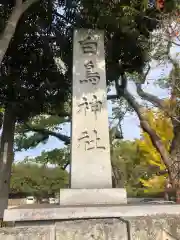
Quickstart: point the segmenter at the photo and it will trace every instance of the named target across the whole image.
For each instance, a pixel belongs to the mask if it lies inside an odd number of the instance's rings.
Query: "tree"
[[[151,175],[145,175],[143,180],[143,178],[142,177],[141,181],[145,187],[145,192],[164,192],[166,191],[165,187],[166,183],[167,175],[166,167],[162,159],[160,154],[154,146],[148,134],[142,130],[141,134],[141,138],[140,140],[136,140],[136,142],[138,149],[138,153],[139,157],[144,165],[152,169]],[[166,150],[169,151],[173,137],[173,127],[170,118],[169,118],[161,111],[150,109],[146,111],[146,117],[151,128],[157,133],[161,140]]]
[[[30,9],[19,17],[18,22],[18,26],[14,21],[15,26],[10,37],[8,34],[9,39],[13,36],[11,43],[8,48],[2,48],[7,51],[5,55],[2,51],[4,57],[1,63],[1,77],[0,100],[0,105],[5,109],[4,114],[3,129],[1,137],[0,158],[1,179],[0,180],[0,198],[2,209],[7,203],[8,190],[11,167],[13,159],[14,130],[16,122],[27,121],[29,116],[40,113],[46,110],[50,110],[53,106],[58,104],[56,96],[61,103],[59,103],[59,109],[63,108],[64,101],[67,96],[68,82],[63,82],[64,90],[60,81],[56,81],[57,85],[54,84],[54,79],[61,78],[62,74],[58,69],[57,65],[54,59],[55,55],[50,46],[49,41],[48,28],[52,20],[50,15],[52,6],[49,7],[45,2],[39,2],[36,6],[32,5]],[[18,14],[30,1],[28,1],[20,5],[21,1],[17,1],[18,4],[13,7],[13,3],[9,5],[5,3],[1,6],[4,10],[7,10],[7,14],[14,14],[13,10],[17,10]],[[2,15],[4,23],[2,26],[2,31],[6,29],[6,16]],[[2,215],[2,211],[0,209],[0,215]],[[16,27],[16,33],[13,32]],[[40,57],[36,57],[35,53]],[[5,33],[2,35],[6,37]],[[65,75],[62,76],[66,79]]]
[[[1,65],[7,50],[9,46],[16,29],[18,22],[25,11],[38,0],[26,0],[28,1],[24,2],[21,0],[16,0],[14,5],[13,6],[13,1],[3,1],[3,3],[1,3],[0,10],[0,15],[3,15],[3,21],[1,21],[0,27],[1,32],[0,41],[0,67]],[[5,185],[9,185],[10,171],[8,171],[8,165],[12,163],[13,153],[13,140],[12,133],[14,130],[15,123],[15,119],[12,114],[9,106],[5,111],[4,122],[5,122],[1,138],[0,154],[1,168],[1,175],[0,188],[2,193],[3,191],[3,195],[0,199],[0,204],[3,210],[6,207],[7,203],[7,199],[3,199],[8,193],[8,189]],[[11,8],[11,12],[9,16],[8,17],[8,13]],[[2,216],[2,212],[0,209],[0,217]],[[6,135],[5,133],[9,127],[9,130]],[[2,159],[4,163],[3,165],[2,163]],[[5,177],[3,173],[5,173],[6,177]]]
[[[2,62],[10,43],[13,36],[15,32],[18,22],[25,11],[35,3],[39,1],[40,0],[26,0],[25,2],[22,0],[16,0],[14,4],[13,5],[13,1],[4,0],[0,7],[0,12],[3,13],[4,11],[5,18],[3,24],[0,26],[4,25],[3,28],[3,32],[1,33],[0,40],[0,66]],[[11,9],[11,12],[9,16],[7,16],[10,9]]]
[[[114,173],[113,175],[115,179],[113,182],[114,183],[114,187],[125,187],[127,191],[128,196],[134,197],[141,196],[143,195],[144,187],[141,181],[145,176],[153,174],[152,173],[152,171],[147,164],[142,163],[142,159],[138,153],[138,146],[136,142],[137,141],[129,141],[119,140],[121,141],[116,141],[113,145],[111,151],[111,156],[112,168]]]
[[[44,165],[40,165],[33,163],[25,161],[24,162],[18,163],[13,165],[12,170],[12,174],[10,188],[10,193],[16,195],[18,194],[31,195],[35,196],[39,198],[45,197],[56,194],[60,190],[58,189],[62,188],[67,185],[68,181],[68,173],[60,168],[58,167],[49,167]]]
[[[147,60],[147,54],[149,47],[148,39],[150,35],[148,34],[156,27],[158,22],[159,12],[155,11],[155,7],[150,9],[145,2],[141,3],[138,1],[125,1],[117,2],[111,1],[103,3],[100,1],[94,1],[90,3],[84,0],[69,2],[55,1],[49,5],[44,3],[37,5],[40,7],[31,9],[32,12],[23,15],[19,22],[19,29],[16,27],[16,33],[2,65],[2,75],[1,79],[8,79],[8,81],[3,81],[4,86],[0,98],[1,105],[6,108],[5,113],[12,114],[3,119],[12,119],[11,126],[11,135],[2,138],[1,154],[4,152],[5,138],[11,139],[9,146],[13,146],[13,131],[16,119],[23,121],[27,120],[30,115],[42,113],[49,110],[49,101],[51,106],[57,104],[57,100],[54,96],[57,90],[60,95],[59,101],[64,102],[65,97],[69,96],[70,87],[69,83],[71,77],[72,65],[71,61],[72,57],[72,31],[74,27],[85,27],[106,29],[106,51],[107,73],[108,82],[118,81],[120,75],[124,74],[124,71],[131,72],[136,71],[141,72],[145,61]],[[46,57],[49,56],[54,61],[54,53],[57,57],[57,51],[62,58],[67,69],[63,75],[61,66],[61,81],[49,82],[43,74],[45,65],[47,71],[47,61],[43,61],[40,68],[42,71],[37,70],[37,60],[35,55],[37,42],[42,44],[42,38],[46,42],[55,37],[58,41],[58,44],[52,40],[52,44],[43,44],[46,53],[39,47],[37,53]],[[33,11],[41,14],[44,9],[46,17],[42,19],[48,21],[42,22],[39,17],[33,15]],[[7,168],[9,173],[10,166],[12,161],[12,157],[8,161]],[[57,12],[58,7],[63,7],[64,14]],[[29,51],[31,54],[31,60],[24,58]],[[1,184],[8,186],[8,181],[1,180]],[[22,109],[22,108],[29,108],[26,115]],[[118,88],[118,97],[122,97],[122,93]],[[23,27],[28,31],[22,31],[22,24],[27,27]],[[4,120],[3,137],[6,128]],[[60,75],[55,74],[56,81]],[[33,39],[38,39],[35,45]],[[7,151],[12,153],[12,147]],[[101,14],[99,14],[99,9],[101,9]],[[54,62],[50,61],[54,67]],[[22,104],[22,100],[26,99]],[[3,162],[1,156],[1,164]],[[5,175],[10,176],[6,173]]]
[[[173,137],[173,129],[171,121],[165,114],[161,111],[151,109],[146,111],[146,117],[151,127],[158,135],[161,138],[164,145],[167,150],[167,152],[170,148]],[[148,134],[142,130],[141,139],[136,141],[138,144],[139,151],[141,152],[146,159],[147,163],[158,167],[156,168],[160,170],[164,170],[166,167],[163,162],[159,153],[152,143],[150,138]]]
[[[136,164],[137,161],[136,156],[136,147],[134,143],[133,142],[120,140],[121,141],[116,141],[112,146],[111,154],[111,158],[112,166],[115,172],[116,182],[115,186],[118,187],[123,187],[129,183],[131,176],[132,178],[132,173]]]
[[[169,104],[162,99],[160,99],[156,96],[148,93],[143,90],[143,85],[148,79],[148,75],[151,68],[150,62],[146,67],[142,73],[134,75],[129,78],[127,73],[124,70],[121,74],[121,83],[116,79],[116,84],[117,96],[123,96],[135,111],[140,121],[141,128],[149,135],[152,143],[157,150],[161,156],[161,158],[165,165],[169,180],[167,181],[167,185],[171,185],[173,189],[176,189],[177,199],[179,199],[179,179],[177,182],[178,170],[178,162],[180,157],[179,152],[179,143],[180,139],[179,128],[180,130],[179,111],[179,65],[178,60],[171,56],[170,51],[171,47],[173,44],[177,46],[179,45],[179,40],[176,28],[178,24],[176,13],[174,16],[170,15],[165,15],[161,25],[160,30],[155,33],[156,36],[153,36],[152,47],[155,48],[151,53],[150,58],[151,61],[153,59],[162,63],[167,62],[172,65],[172,70],[169,77],[166,82],[171,92],[170,95],[171,95],[170,99]],[[169,151],[166,148],[162,140],[158,135],[151,127],[146,117],[145,118],[146,107],[138,102],[134,96],[128,91],[127,86],[128,81],[130,78],[133,79],[136,84],[138,94],[144,101],[152,104],[156,107],[163,111],[164,111],[165,115],[171,119],[173,128],[173,137]],[[159,41],[160,37],[164,39],[163,43],[162,45],[162,41]],[[174,21],[175,29],[172,23],[172,21]]]
[[[70,163],[70,151],[69,147],[64,147],[66,148],[58,149],[56,148],[50,151],[43,151],[40,156],[38,156],[33,159],[31,159],[31,163],[32,162],[43,165],[44,166],[48,166],[50,164],[57,167],[62,168],[60,169],[65,170],[66,168]]]
[[[153,30],[157,25],[159,21],[158,16],[159,12],[155,10],[155,7],[150,8],[145,4],[140,5],[139,3],[135,1],[131,3],[124,1],[123,3],[117,4],[111,2],[102,4],[98,2],[90,4],[86,1],[82,1],[78,4],[74,1],[73,6],[69,3],[65,6],[66,8],[64,15],[60,15],[60,19],[65,18],[70,22],[69,29],[70,32],[74,26],[74,25],[84,27],[91,26],[105,29],[107,34],[106,44],[106,48],[107,76],[109,82],[113,81],[116,77],[117,81],[121,74],[127,72],[131,72],[135,70],[140,73],[144,64],[144,60],[147,60],[147,54],[149,46],[148,40],[149,32]],[[109,100],[110,99],[122,97],[124,97],[120,90],[118,96],[109,96]],[[113,12],[117,10],[118,14],[119,21],[118,21],[116,16],[116,21],[113,20],[115,16]],[[102,11],[102,17],[97,12],[98,6]],[[72,42],[72,35],[69,35],[69,42],[73,43]],[[82,10],[83,11],[79,12],[79,4],[82,5]],[[41,132],[42,136],[42,129],[35,129],[37,133],[37,131]],[[129,52],[129,46],[131,45],[133,50]],[[130,103],[132,99],[128,99],[126,96],[126,100]],[[174,1],[171,1],[171,9],[172,9]],[[77,16],[74,10],[72,12],[72,8],[77,10]],[[63,47],[63,49],[69,48],[69,45]],[[69,65],[68,71],[71,71],[71,65]],[[124,24],[119,25],[120,20]],[[68,57],[72,57],[72,51]],[[116,46],[115,51],[112,46]],[[108,10],[108,18],[104,16],[107,15]],[[71,12],[71,21],[69,16]],[[119,59],[122,62],[119,65]],[[114,22],[118,23],[113,26]],[[121,39],[120,35],[124,36]],[[139,35],[139,38],[134,37]],[[135,62],[130,60],[135,59]],[[121,86],[123,91],[124,86]],[[110,36],[114,36],[111,39]],[[127,55],[123,53],[128,53]],[[97,15],[98,17],[94,17]],[[119,48],[117,48],[118,44]],[[169,3],[168,8],[169,10]]]
[[[64,141],[64,143],[68,145],[70,142],[70,137],[63,134],[61,132],[63,128],[63,124],[69,123],[69,118],[65,118],[53,115],[40,115],[33,118],[29,119],[29,121],[24,124],[20,124],[16,125],[15,138],[15,151],[17,151],[28,150],[26,149],[37,147],[39,143],[46,143],[50,136],[56,137],[57,138],[62,141]]]
[[[48,29],[48,36],[52,34],[53,38],[56,35],[58,39],[58,48],[61,52],[65,66],[69,66],[67,69],[67,76],[71,71],[71,64],[72,51],[68,51],[67,49],[73,49],[69,46],[72,42],[72,30],[74,25],[84,27],[91,25],[93,27],[97,27],[105,29],[107,33],[106,45],[107,53],[107,68],[108,80],[110,81],[114,80],[115,76],[119,76],[119,74],[122,70],[122,66],[127,71],[131,72],[134,70],[140,72],[146,58],[148,46],[147,40],[149,35],[149,31],[156,27],[157,23],[156,19],[149,19],[147,15],[155,16],[159,13],[149,8],[143,3],[142,5],[135,1],[133,3],[129,3],[129,1],[118,4],[112,2],[101,4],[103,3],[97,2],[89,5],[86,1],[78,2],[74,1],[73,4],[67,3],[64,5],[59,5],[59,7],[64,7],[64,14],[62,15],[55,11],[55,7],[50,10],[56,18],[54,18],[58,24],[61,22],[60,31],[55,24],[51,24],[51,33]],[[94,18],[97,14],[97,6],[101,8],[103,13],[101,17]],[[30,101],[34,109],[35,102],[41,100],[36,98]],[[119,48],[114,51],[112,46],[118,45],[115,43],[118,43]],[[13,51],[16,59],[16,53],[14,49],[18,49],[15,43],[13,49]],[[133,51],[126,51],[131,44]],[[109,18],[105,18],[108,9]],[[118,12],[118,21],[114,11]],[[23,97],[28,92],[24,93],[24,86],[23,88]],[[122,27],[118,23],[123,21]],[[144,24],[142,25],[142,18],[144,19]],[[121,64],[117,63],[121,58]],[[29,73],[25,67],[25,73]],[[140,35],[139,39],[134,36]],[[28,49],[22,47],[23,51]],[[79,11],[80,4],[82,11]],[[31,25],[34,25],[31,19]],[[40,96],[38,87],[38,96]],[[19,91],[13,91],[18,93],[19,97]],[[32,96],[32,92],[30,92],[30,97]],[[8,65],[12,64],[11,60]],[[90,14],[86,14],[88,10]],[[68,21],[70,25],[66,25]],[[123,34],[123,38],[119,37]],[[126,55],[122,51],[129,54]],[[25,107],[29,107],[28,103]],[[42,29],[39,33],[42,34]],[[30,76],[37,75],[37,73]],[[64,36],[62,33],[65,31]],[[23,81],[25,76],[22,77]],[[114,21],[115,17],[117,21]],[[22,81],[22,87],[24,84]],[[56,84],[56,90],[58,87]],[[32,33],[32,28],[30,32]],[[31,40],[30,35],[28,35]],[[17,102],[16,97],[15,100]],[[22,104],[20,100],[20,104]]]

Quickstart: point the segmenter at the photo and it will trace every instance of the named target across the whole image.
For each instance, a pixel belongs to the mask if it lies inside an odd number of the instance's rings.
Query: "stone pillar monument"
[[[112,182],[110,154],[109,135],[106,86],[104,42],[104,36],[103,31],[95,30],[80,29],[74,31],[73,50],[73,88],[72,111],[71,153],[70,184],[71,189],[62,189],[60,192],[60,205],[103,204],[117,204],[126,202],[126,193],[125,189],[112,189]]]

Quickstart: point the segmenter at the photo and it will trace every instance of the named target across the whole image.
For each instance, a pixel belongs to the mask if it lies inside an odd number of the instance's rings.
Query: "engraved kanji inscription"
[[[90,101],[88,101],[86,97],[83,97],[81,102],[78,106],[78,112],[84,112],[85,117],[88,111],[89,111],[94,113],[97,120],[97,114],[99,111],[100,113],[102,108],[103,102],[99,100],[98,99],[96,95],[93,95],[92,100]]]
[[[97,113],[100,112],[101,112],[103,102],[102,104],[102,101],[98,100],[97,96],[95,95],[93,95],[93,98],[91,102],[90,103],[92,113],[93,111],[97,119]]]
[[[96,129],[94,129],[91,133],[90,135],[87,130],[82,132],[80,137],[78,139],[79,143],[78,147],[82,146],[82,143],[85,150],[86,151],[96,149],[101,149],[105,150],[105,147],[100,144],[101,139],[98,135],[98,133]]]
[[[89,82],[93,85],[97,85],[99,83],[100,79],[100,75],[99,73],[94,71],[94,65],[92,61],[91,60],[89,61],[84,65],[86,69],[86,78],[82,80],[80,80],[80,83],[87,83]]]
[[[93,39],[89,34],[84,40],[80,41],[79,42],[80,45],[84,54],[96,54],[97,52],[97,47],[98,45],[97,40]]]
[[[84,111],[85,117],[88,109],[89,111],[89,103],[86,97],[84,97],[83,96],[82,101],[78,106],[78,113]]]

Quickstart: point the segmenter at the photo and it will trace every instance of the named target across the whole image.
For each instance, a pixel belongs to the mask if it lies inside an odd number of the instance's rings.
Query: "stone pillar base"
[[[127,194],[125,189],[123,188],[112,188],[110,189],[61,189],[60,192],[60,206],[81,206],[96,205],[112,205],[127,204]]]

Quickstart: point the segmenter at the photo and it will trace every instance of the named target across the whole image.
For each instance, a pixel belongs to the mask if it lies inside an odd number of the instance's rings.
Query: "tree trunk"
[[[172,160],[172,162],[179,161],[180,161],[180,123],[177,123],[175,127],[174,125],[174,136],[170,151],[171,156]]]
[[[175,124],[174,122],[174,136],[171,147],[170,151],[170,155],[172,163],[172,167],[173,183],[173,187],[175,191],[176,202],[179,203],[180,203],[180,123],[176,122]]]
[[[120,165],[120,169],[116,164],[113,163],[113,161],[111,162],[112,170],[112,184],[113,188],[124,188],[125,182],[125,170],[123,164]]]
[[[176,190],[176,203],[180,204],[180,189],[178,187]]]
[[[24,3],[21,2],[23,1],[17,0],[16,1],[16,3],[8,20],[6,26],[4,30],[0,36],[0,66],[2,62],[8,48],[11,40],[15,32],[18,22],[22,15],[31,5],[40,0],[28,0]]]
[[[169,195],[167,191],[166,192],[166,188],[164,194],[164,199],[165,201],[169,201]]]
[[[119,176],[119,175],[116,167],[112,167],[112,187],[114,188],[118,188],[119,186],[119,181],[120,183]]]
[[[13,113],[12,109],[9,105],[5,110],[4,116],[3,129],[1,137],[0,152],[0,219],[4,218],[3,217],[4,211],[7,208],[8,204],[8,200],[10,181],[11,173],[11,169],[14,155],[13,152],[14,137],[15,125],[15,117]]]

